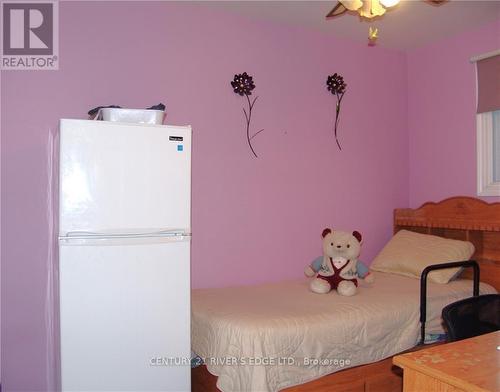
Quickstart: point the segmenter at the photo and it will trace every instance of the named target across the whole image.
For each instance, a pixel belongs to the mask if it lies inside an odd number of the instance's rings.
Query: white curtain
[[[492,145],[493,151],[493,182],[500,182],[500,110],[492,112],[493,118],[493,130],[492,128],[493,136],[493,147]]]

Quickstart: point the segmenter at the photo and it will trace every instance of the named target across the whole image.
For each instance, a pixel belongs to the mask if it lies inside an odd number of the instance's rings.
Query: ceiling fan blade
[[[340,15],[347,11],[346,7],[339,2],[338,2],[336,6],[326,15],[326,18],[328,18]]]
[[[427,0],[428,2],[433,4],[436,5],[440,5],[448,1],[449,0]]]

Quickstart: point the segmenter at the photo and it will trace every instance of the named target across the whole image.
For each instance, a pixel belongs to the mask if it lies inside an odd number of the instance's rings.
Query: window
[[[500,196],[500,110],[477,114],[477,150],[478,182],[478,196]]]
[[[500,50],[472,59],[476,64],[477,74],[477,95],[478,99],[477,106],[477,174],[478,196],[500,196]]]
[[[493,182],[500,182],[500,110],[492,113],[493,117],[492,131],[493,151]]]

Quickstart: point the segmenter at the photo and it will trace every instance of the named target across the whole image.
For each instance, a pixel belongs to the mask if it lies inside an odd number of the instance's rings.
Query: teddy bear
[[[304,271],[305,275],[309,277],[315,277],[310,284],[311,291],[321,294],[327,293],[336,289],[340,295],[349,296],[356,294],[358,285],[358,278],[362,279],[367,283],[372,283],[374,279],[368,268],[358,259],[360,253],[362,237],[358,230],[351,233],[327,228],[322,231],[323,247],[323,255],[314,260]]]

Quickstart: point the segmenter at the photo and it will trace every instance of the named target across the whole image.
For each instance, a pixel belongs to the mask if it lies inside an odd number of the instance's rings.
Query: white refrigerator
[[[97,121],[62,119],[60,123],[59,229],[59,272],[60,294],[61,383],[62,391],[190,391],[190,265],[191,127],[163,126]]]

